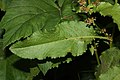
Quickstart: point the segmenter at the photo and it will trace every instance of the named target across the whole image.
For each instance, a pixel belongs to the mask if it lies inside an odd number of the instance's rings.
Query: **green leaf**
[[[100,79],[98,80],[119,80],[120,78],[120,67],[115,66],[111,68],[105,73],[100,75]]]
[[[53,1],[49,0],[14,0],[9,7],[6,12],[5,16],[4,16],[0,25],[0,27],[4,28],[6,31],[5,35],[4,36],[4,43],[3,41],[4,47],[5,47],[12,43],[13,43],[17,40],[18,40],[23,37],[24,38],[29,36],[35,31],[47,29],[48,30],[54,27],[60,20],[60,13],[59,9]]]
[[[101,62],[101,64],[98,69],[97,76],[99,76],[99,75],[104,73],[108,71],[109,69],[110,68],[114,66],[119,66],[120,56],[120,50],[118,48],[114,47],[112,48],[111,48],[103,52],[100,58]]]
[[[87,44],[89,44],[93,39],[95,35],[95,33],[93,29],[91,28],[86,27],[86,23],[82,22],[72,21],[68,22],[64,22],[62,23],[57,26],[56,27],[55,31],[51,33],[46,31],[46,29],[44,32],[38,31],[40,32],[35,32],[30,38],[26,38],[28,39],[20,42],[15,43],[17,44],[13,44],[13,45],[10,49],[13,53],[23,58],[28,58],[32,59],[36,58],[40,60],[45,59],[47,57],[55,58],[60,57],[65,57],[69,51],[70,52],[71,52],[73,56],[77,56],[81,55],[85,52],[87,48]]]
[[[27,73],[21,71],[17,69],[13,66],[13,63],[18,60],[19,60],[19,58],[15,56],[12,56],[4,60],[0,60],[0,80],[26,80],[27,78]]]
[[[97,12],[100,12],[101,15],[106,16],[111,16],[113,19],[115,23],[117,23],[119,29],[120,31],[120,5],[119,4],[113,5],[109,3],[105,2],[101,2],[99,6],[97,6]]]

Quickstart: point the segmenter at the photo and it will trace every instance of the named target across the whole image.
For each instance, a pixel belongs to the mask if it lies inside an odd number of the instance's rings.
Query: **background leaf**
[[[18,57],[14,55],[6,59],[2,60],[0,60],[0,80],[26,80],[27,78],[27,73],[21,71],[15,68],[13,65],[14,62],[20,59],[19,57],[18,59]]]
[[[44,32],[35,32],[31,37],[26,40],[19,42],[13,45],[10,49],[13,53],[23,58],[28,58],[32,59],[36,58],[40,60],[45,59],[47,57],[55,58],[60,57],[65,57],[69,51],[70,52],[71,52],[73,56],[78,56],[83,54],[83,52],[85,52],[87,48],[87,44],[89,44],[93,38],[94,37],[90,37],[95,35],[95,34],[94,30],[91,28],[86,27],[86,24],[83,22],[72,21],[70,22],[64,22],[57,26],[56,25],[56,30],[52,33],[46,31]]]
[[[112,17],[114,22],[118,25],[119,31],[120,29],[120,13],[119,15],[120,11],[120,5],[119,4],[113,5],[109,3],[105,2],[101,2],[99,6],[97,6],[97,12],[100,12],[101,15],[106,16],[111,16]]]
[[[4,36],[4,47],[9,45],[9,44],[13,43],[17,40],[18,40],[23,37],[23,38],[27,37],[33,33],[34,31],[48,29],[48,30],[54,27],[60,20],[60,12],[58,8],[54,2],[50,0],[28,0],[30,1],[26,0],[14,0],[6,11],[6,13],[2,20],[1,25],[0,23],[0,27],[4,28],[6,31],[5,35]]]

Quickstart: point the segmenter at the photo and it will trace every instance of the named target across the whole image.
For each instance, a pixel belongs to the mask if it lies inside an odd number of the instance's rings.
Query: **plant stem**
[[[115,0],[115,4],[119,3],[118,2],[118,0]]]
[[[100,65],[100,61],[98,55],[97,50],[95,50],[95,54],[98,65]]]
[[[80,80],[80,76],[78,72],[78,80]]]
[[[100,61],[98,56],[97,49],[95,42],[94,41],[95,53],[95,54],[98,65],[100,65]]]
[[[88,4],[92,3],[91,2],[91,0],[88,0]]]

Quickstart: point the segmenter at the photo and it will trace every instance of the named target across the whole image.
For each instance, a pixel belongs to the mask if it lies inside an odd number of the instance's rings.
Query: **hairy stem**
[[[94,41],[95,53],[95,54],[98,65],[100,65],[100,62],[97,51],[97,48]]]

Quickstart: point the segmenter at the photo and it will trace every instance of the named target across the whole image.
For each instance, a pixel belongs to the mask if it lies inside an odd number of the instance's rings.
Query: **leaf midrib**
[[[82,39],[80,40],[85,39],[83,41],[87,40],[88,39],[93,39],[98,38],[102,39],[111,40],[107,37],[103,37],[97,36],[80,36],[82,37],[77,37],[67,38],[66,40],[66,38],[52,41],[42,43],[27,45],[29,46],[22,46],[18,48],[21,48],[30,47],[34,46],[43,45],[55,43],[67,40],[75,40]],[[15,47],[17,48],[19,47]],[[23,41],[23,43],[24,43],[24,42]]]

